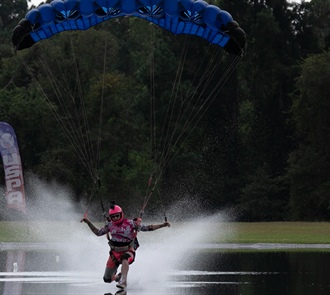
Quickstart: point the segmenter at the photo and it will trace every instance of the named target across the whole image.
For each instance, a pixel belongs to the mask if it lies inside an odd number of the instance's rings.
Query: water
[[[173,222],[171,227],[149,232],[140,232],[138,238],[141,245],[137,252],[136,260],[130,267],[127,292],[119,295],[140,295],[144,294],[157,295],[163,294],[180,295],[237,295],[242,294],[265,295],[330,295],[330,285],[327,280],[330,269],[330,245],[319,246],[317,251],[297,249],[299,245],[286,245],[287,250],[280,244],[202,244],[206,241],[213,243],[219,240],[224,241],[235,235],[235,227],[230,223],[226,223],[226,217],[222,212],[205,218],[196,218],[189,222]],[[106,238],[93,235],[86,224],[80,223],[77,216],[77,221],[60,223],[28,222],[30,239],[51,241],[53,236],[62,239],[63,243],[26,243],[22,244],[8,243],[0,243],[0,295],[93,295],[114,294],[118,291],[115,284],[105,284],[102,279],[109,250]],[[181,207],[188,211],[191,201],[187,204],[173,207],[181,213]],[[147,222],[146,224],[160,223],[160,220]],[[197,212],[195,204],[192,208]],[[175,212],[171,212],[171,216],[175,216]],[[280,249],[276,253],[273,249]]]
[[[176,251],[180,256],[175,256],[175,250],[164,249],[158,245],[159,251],[155,245],[143,246],[138,250],[136,262],[131,266],[129,277],[129,285],[125,294],[129,295],[144,294],[216,295],[220,294],[225,295],[248,294],[259,295],[278,295],[282,294],[295,295],[323,295],[330,294],[330,283],[328,279],[330,271],[330,251],[296,250],[281,251],[267,250],[241,250],[230,251],[222,249],[199,249],[187,248],[184,252],[181,248]],[[0,294],[5,295],[41,294],[45,295],[102,294],[110,293],[115,294],[117,290],[114,284],[105,284],[102,280],[104,265],[107,258],[107,248],[104,244],[92,243],[87,245],[73,244],[1,244],[0,259]],[[166,252],[171,253],[173,259],[169,258]]]

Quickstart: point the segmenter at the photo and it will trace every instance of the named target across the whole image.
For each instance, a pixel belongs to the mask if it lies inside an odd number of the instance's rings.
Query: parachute
[[[12,209],[26,213],[25,194],[23,175],[21,162],[17,139],[15,132],[11,125],[5,122],[0,122],[0,151],[2,158],[4,168],[6,185],[6,190],[5,195],[7,204],[7,208]]]
[[[110,19],[127,16],[139,17],[155,24],[175,34],[189,34],[198,36],[205,39],[212,44],[215,44],[223,48],[228,52],[237,55],[244,55],[246,35],[228,12],[221,9],[204,1],[184,0],[73,0],[55,0],[48,4],[44,4],[35,9],[30,10],[26,15],[13,30],[12,39],[15,50],[21,50],[30,47],[38,41],[49,38],[55,34],[69,30],[86,30],[93,26]]]

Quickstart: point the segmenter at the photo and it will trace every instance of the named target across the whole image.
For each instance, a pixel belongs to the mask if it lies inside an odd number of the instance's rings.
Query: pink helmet
[[[122,208],[119,206],[114,204],[114,202],[113,202],[110,207],[109,212],[109,216],[111,221],[116,224],[122,222],[124,218],[124,214]],[[116,216],[118,213],[120,217],[113,220],[111,216]]]

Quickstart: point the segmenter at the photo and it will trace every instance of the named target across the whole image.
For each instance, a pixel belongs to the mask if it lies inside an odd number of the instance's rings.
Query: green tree
[[[47,179],[55,179],[73,187],[79,199],[89,196],[93,182],[74,148],[46,105],[46,97],[61,121],[67,124],[77,110],[76,124],[70,126],[70,131],[80,131],[82,141],[76,147],[95,149],[100,141],[101,147],[97,161],[103,197],[121,199],[125,205],[140,206],[146,183],[154,167],[152,152],[163,143],[149,144],[153,132],[159,134],[163,128],[170,129],[175,125],[179,133],[190,134],[191,129],[184,130],[183,123],[175,124],[175,118],[169,122],[165,120],[169,102],[173,92],[177,95],[177,104],[173,110],[173,117],[188,118],[180,112],[180,105],[189,92],[200,96],[202,102],[210,94],[221,76],[217,73],[203,92],[198,84],[202,75],[197,69],[206,67],[202,60],[210,60],[215,50],[199,38],[173,35],[144,20],[133,18],[116,18],[83,32],[62,33],[40,42],[30,49],[18,53],[19,57],[13,57],[10,41],[11,30],[24,14],[23,1],[6,2],[6,10],[0,9],[2,32],[1,30],[0,88],[1,119],[9,121],[18,132],[24,167]],[[329,47],[329,0],[314,0],[300,4],[290,4],[283,0],[223,0],[213,2],[231,13],[248,35],[247,53],[239,66],[180,150],[171,146],[175,156],[161,179],[162,191],[169,199],[179,199],[187,193],[202,201],[207,208],[221,208],[234,205],[243,220],[280,220],[288,218],[289,185],[291,181],[291,209],[296,219],[326,219],[326,198],[328,170],[327,153],[328,145],[325,101],[321,101],[327,94],[324,84],[327,76],[315,69],[312,74],[313,88],[301,76],[297,85],[293,83],[299,74],[299,62],[308,55],[322,52]],[[179,85],[173,86],[186,38],[189,45]],[[150,110],[150,98],[154,98],[158,107],[154,109],[155,129],[148,127],[152,117]],[[218,68],[223,71],[230,65],[226,54]],[[25,60],[33,76],[28,74],[20,59]],[[58,100],[59,94],[64,104],[69,113],[64,112]],[[318,98],[310,99],[310,92],[317,93]],[[292,135],[295,128],[299,130],[293,142]],[[158,199],[151,203],[157,207],[162,203]],[[201,104],[187,108],[194,112]],[[297,86],[298,90],[293,97],[289,96]],[[287,160],[290,153],[289,174]],[[293,98],[295,103],[288,113]]]
[[[282,1],[273,2],[269,1],[255,1],[251,12],[254,17],[250,17],[251,23],[247,25],[250,30],[248,48],[248,52],[240,70],[239,85],[241,87],[240,108],[238,120],[238,128],[240,141],[237,142],[240,146],[238,158],[240,175],[241,193],[238,203],[245,202],[249,198],[246,194],[257,197],[259,192],[251,193],[254,188],[259,190],[253,183],[263,174],[259,171],[264,171],[270,180],[273,180],[273,185],[278,184],[278,190],[282,193],[280,202],[284,207],[280,209],[274,195],[272,195],[274,207],[273,213],[280,219],[284,216],[282,212],[288,199],[288,190],[284,190],[285,184],[278,177],[284,173],[287,165],[287,156],[291,146],[290,139],[291,131],[286,124],[288,116],[287,111],[290,105],[290,98],[288,94],[293,89],[292,82],[295,76],[290,67],[295,63],[290,46],[290,33],[287,28],[290,22],[286,2]],[[264,191],[268,191],[267,184],[264,179],[260,179],[260,184],[264,184]],[[249,218],[247,209],[245,211],[245,218]]]
[[[329,190],[330,164],[330,156],[329,152],[330,148],[330,108],[329,99],[330,91],[328,86],[330,77],[330,52],[326,52],[321,54],[312,56],[308,58],[303,62],[301,75],[297,82],[297,91],[293,97],[293,104],[292,109],[293,117],[297,130],[297,134],[300,143],[295,151],[291,152],[289,163],[289,176],[291,180],[291,208],[294,218],[300,220],[329,220],[330,216]]]
[[[27,1],[25,0],[2,0],[0,4],[0,26],[3,30],[7,28],[12,29],[14,24],[15,25],[18,21],[18,20],[22,18],[26,12],[28,7],[27,6]]]
[[[330,27],[329,29],[330,21],[330,2],[327,0],[313,0],[310,2],[311,12],[307,18],[309,25],[312,29],[314,33],[317,37],[319,48],[325,50],[329,49],[330,45]]]

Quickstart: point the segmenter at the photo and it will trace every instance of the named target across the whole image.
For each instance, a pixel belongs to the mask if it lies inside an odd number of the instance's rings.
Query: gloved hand
[[[170,227],[171,226],[169,222],[165,222],[161,225],[164,227]]]

